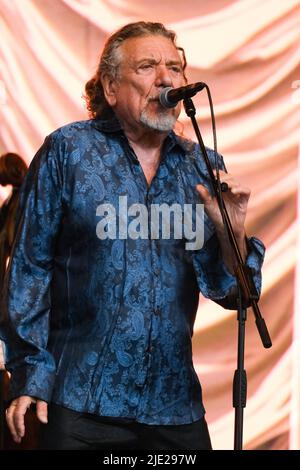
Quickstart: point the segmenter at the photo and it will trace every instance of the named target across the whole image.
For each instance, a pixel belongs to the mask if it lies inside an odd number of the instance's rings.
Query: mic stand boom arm
[[[237,370],[235,371],[233,387],[233,407],[235,407],[235,427],[234,450],[242,450],[242,437],[243,409],[246,405],[247,382],[246,373],[244,369],[244,355],[245,333],[246,310],[245,306],[251,306],[256,319],[255,321],[262,343],[265,348],[270,348],[272,344],[267,328],[266,324],[261,314],[257,303],[258,299],[258,295],[252,277],[251,271],[245,264],[242,258],[223,199],[222,193],[213,172],[213,170],[205,148],[195,116],[196,112],[194,104],[191,98],[187,98],[183,100],[186,115],[190,118],[209,173],[213,190],[221,213],[224,225],[235,259],[235,274],[237,279],[238,291],[237,306],[238,304],[238,317],[239,325]]]

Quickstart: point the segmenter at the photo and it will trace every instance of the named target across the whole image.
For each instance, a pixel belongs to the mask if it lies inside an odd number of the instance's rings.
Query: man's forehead
[[[128,58],[135,61],[143,60],[143,58],[161,58],[162,55],[169,60],[181,62],[181,59],[178,51],[172,40],[163,36],[157,35],[153,35],[151,36],[144,36],[132,38],[127,39],[122,45],[122,49]]]

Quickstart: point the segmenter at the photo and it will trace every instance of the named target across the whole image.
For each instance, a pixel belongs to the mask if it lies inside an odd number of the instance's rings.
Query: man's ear
[[[117,85],[116,80],[111,77],[107,75],[103,75],[101,80],[103,88],[105,98],[109,105],[112,107],[116,104],[116,93]]]

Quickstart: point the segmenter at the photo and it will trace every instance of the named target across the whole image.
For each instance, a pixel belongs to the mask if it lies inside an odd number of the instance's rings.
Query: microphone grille
[[[170,108],[171,107],[175,107],[177,104],[177,102],[170,101],[168,98],[168,93],[174,88],[170,87],[166,87],[161,91],[159,96],[159,100],[162,106]]]

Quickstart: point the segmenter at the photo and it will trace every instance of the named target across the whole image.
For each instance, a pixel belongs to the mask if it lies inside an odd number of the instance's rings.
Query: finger
[[[230,175],[226,174],[225,176],[221,176],[220,174],[220,181],[221,183],[225,183],[231,188],[237,185],[240,185],[240,183],[234,178]]]
[[[7,423],[13,438],[15,442],[19,443],[24,435],[25,431],[24,416],[32,400],[30,397],[21,397],[12,402],[8,410],[7,409],[6,417]]]
[[[228,185],[233,184],[237,182],[235,177],[233,177],[233,175],[220,170],[219,173],[219,175],[220,181],[229,183],[228,184]],[[216,170],[214,170],[214,175],[217,176]]]
[[[231,174],[226,172],[223,170],[219,169],[218,174],[219,172],[220,177],[223,177],[221,178],[228,176],[232,175]],[[213,171],[213,172],[216,177],[217,173],[216,169],[213,170]]]
[[[17,405],[16,403],[12,402],[12,403],[10,406],[6,411],[6,419],[7,425],[14,441],[17,443],[21,442],[21,438],[19,437],[15,428],[13,416],[14,413]]]
[[[197,186],[196,184],[196,189],[204,203],[206,204],[211,202],[212,200],[212,198],[207,188],[204,186],[200,184],[198,184]]]
[[[251,192],[249,188],[241,186],[241,185],[237,183],[238,184],[236,184],[230,188],[231,193],[235,195],[246,196],[249,198]]]
[[[38,418],[41,423],[46,424],[48,421],[48,406],[47,402],[41,400],[37,400],[36,409],[36,413]]]
[[[249,188],[247,187],[242,186],[232,175],[221,170],[220,171],[220,178],[221,184],[226,183],[227,183],[228,187],[233,194],[237,194],[250,195],[251,192]],[[216,176],[216,172],[214,169],[214,173]]]
[[[17,405],[14,410],[13,415],[13,420],[15,431],[20,441],[25,434],[25,424],[24,417],[28,408],[29,408],[31,403],[32,403],[32,399],[29,397],[19,397],[21,398],[17,401]]]

